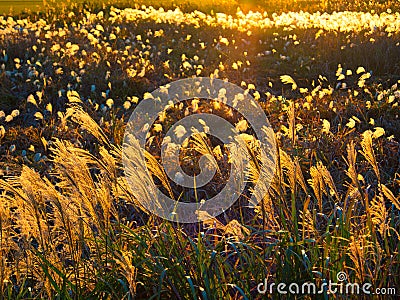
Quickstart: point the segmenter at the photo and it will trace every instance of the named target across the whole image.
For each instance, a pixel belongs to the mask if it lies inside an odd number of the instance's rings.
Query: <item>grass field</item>
[[[144,1],[140,2],[48,4],[38,11],[0,15],[0,299],[354,299],[379,299],[383,293],[386,299],[397,299],[400,294],[400,256],[399,252],[400,206],[400,21],[398,1],[236,1]],[[256,195],[257,206],[247,203],[255,185],[262,178],[259,143],[248,136],[255,134],[238,111],[216,101],[192,99],[169,107],[156,121],[147,138],[146,158],[149,175],[136,166],[135,176],[143,188],[131,189],[124,174],[122,159],[125,128],[130,115],[154,89],[177,80],[198,76],[228,80],[252,95],[267,116],[275,134],[277,161],[274,176],[268,190]],[[200,157],[206,154],[213,159],[219,171],[210,184],[193,189],[180,186],[168,178],[161,166],[160,154],[166,132],[179,120],[200,112],[221,116],[239,130],[243,139],[237,152],[208,135],[194,135],[181,149],[179,160],[183,170],[191,176],[200,172]],[[171,222],[146,212],[144,201],[152,197],[149,179],[162,191],[176,200],[193,203],[218,193],[224,188],[229,171],[241,152],[250,153],[249,163],[243,173],[247,176],[246,187],[235,204],[219,216],[193,224]],[[371,295],[360,289],[359,295],[328,290],[329,281],[346,284],[370,284]],[[276,287],[280,284],[311,284],[322,288],[320,293],[279,293]],[[266,280],[269,290],[264,294],[258,290]]]

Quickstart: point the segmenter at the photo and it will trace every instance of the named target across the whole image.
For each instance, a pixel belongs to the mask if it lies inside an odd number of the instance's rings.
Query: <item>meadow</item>
[[[400,294],[400,130],[400,18],[398,1],[219,1],[144,1],[138,2],[106,2],[50,4],[37,11],[0,14],[0,299],[351,299],[357,296],[330,292],[326,287],[319,295],[261,294],[257,288],[260,283],[314,283],[318,286],[330,281],[338,282],[338,272],[345,276],[343,283],[370,283],[375,294],[356,297],[378,299],[377,289],[386,292],[385,299],[396,299]],[[154,89],[177,80],[198,76],[227,80],[237,85],[254,97],[267,115],[276,139],[277,163],[272,183],[253,208],[246,202],[260,176],[259,150],[254,140],[246,139],[241,150],[250,152],[245,190],[233,206],[220,215],[198,223],[184,224],[168,221],[146,212],[141,201],[149,197],[145,189],[132,191],[124,175],[122,149],[126,124],[132,112]],[[146,145],[147,166],[160,190],[179,201],[198,202],[198,190],[179,187],[167,178],[160,164],[160,152],[165,134],[172,125],[188,115],[205,112],[220,116],[238,128],[244,120],[236,110],[217,102],[194,99],[170,106],[166,113],[158,118]],[[205,153],[213,157],[221,171],[202,193],[207,196],[218,193],[224,186],[228,168],[236,159],[219,140],[205,135],[190,139],[181,150],[180,163],[188,175],[199,173],[199,157]],[[246,127],[240,131],[248,137],[254,131]],[[138,173],[138,180],[148,180],[144,173]]]

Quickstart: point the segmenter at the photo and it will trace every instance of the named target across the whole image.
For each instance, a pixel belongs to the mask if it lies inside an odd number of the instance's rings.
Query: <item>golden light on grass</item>
[[[375,287],[399,286],[400,195],[398,108],[400,103],[399,52],[400,19],[397,2],[357,1],[324,1],[320,3],[282,0],[260,10],[255,3],[248,6],[240,1],[222,4],[217,1],[174,1],[183,5],[176,9],[170,1],[160,2],[146,0],[126,6],[71,3],[73,8],[53,6],[39,14],[0,15],[0,298],[128,299],[257,299],[256,286],[266,278],[272,282],[321,282],[335,280],[337,272],[345,272],[349,282],[369,282]],[[228,90],[221,89],[216,97],[223,101],[194,98],[179,104],[169,103],[154,123],[141,128],[148,132],[144,153],[139,152],[139,141],[130,144],[130,164],[124,169],[122,144],[129,115],[145,100],[153,99],[152,89],[182,79],[193,78],[203,76],[240,85],[245,91],[228,99]],[[224,144],[209,136],[215,128],[205,117],[198,120],[200,130],[189,139],[184,135],[194,132],[192,126],[176,126],[171,134],[183,140],[179,160],[183,168],[175,175],[177,183],[183,183],[186,175],[199,172],[199,156],[206,155],[216,171],[211,184],[192,188],[180,187],[172,181],[162,163],[161,148],[168,143],[163,138],[177,121],[201,113],[216,115],[226,120],[238,133],[234,144]],[[225,186],[232,165],[243,171],[236,174],[246,185],[235,204],[218,217],[199,209],[203,222],[184,225],[147,214],[145,203],[153,203],[158,190],[175,200],[202,206]],[[260,130],[275,135],[277,157],[275,170],[268,169],[268,159],[263,160],[260,143],[255,137],[250,118],[242,116],[238,108],[247,94],[255,99],[245,107],[255,114],[254,105],[259,105],[270,121],[271,127]],[[125,176],[128,172],[136,184],[134,190]],[[248,165],[239,159],[247,157]]]

